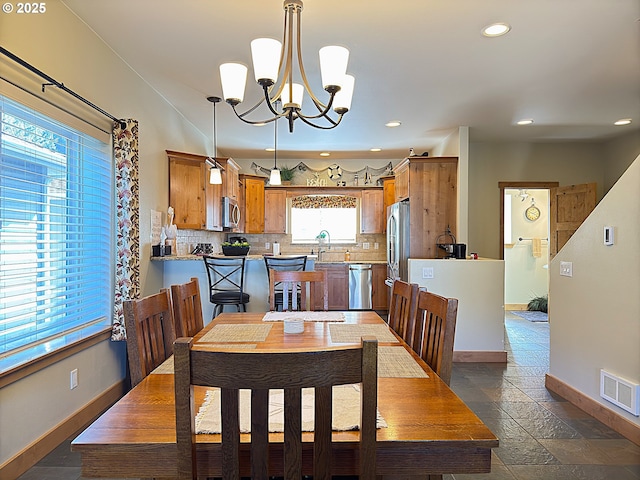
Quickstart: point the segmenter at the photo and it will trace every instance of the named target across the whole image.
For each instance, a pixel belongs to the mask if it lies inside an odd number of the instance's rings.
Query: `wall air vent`
[[[640,416],[640,385],[634,384],[601,369],[600,388],[600,393],[601,397],[636,416]]]

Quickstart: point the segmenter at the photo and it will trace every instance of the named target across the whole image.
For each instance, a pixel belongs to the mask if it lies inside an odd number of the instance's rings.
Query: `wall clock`
[[[540,210],[534,205],[532,205],[525,210],[525,215],[528,220],[533,221],[537,220],[540,216]]]
[[[328,167],[329,172],[329,178],[333,180],[337,180],[341,178],[342,174],[342,172],[341,167],[336,164],[332,165],[332,166]]]

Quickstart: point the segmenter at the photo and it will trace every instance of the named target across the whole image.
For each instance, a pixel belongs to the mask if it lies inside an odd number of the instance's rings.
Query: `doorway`
[[[501,198],[501,215],[500,254],[505,263],[505,310],[526,310],[529,301],[534,298],[548,295],[548,273],[550,229],[550,189],[558,186],[558,182],[499,182]]]

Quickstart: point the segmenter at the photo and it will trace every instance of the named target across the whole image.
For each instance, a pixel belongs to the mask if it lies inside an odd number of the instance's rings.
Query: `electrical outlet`
[[[374,244],[374,249],[377,250],[379,249],[379,244],[380,243],[376,242]]]
[[[77,387],[78,385],[78,369],[73,369],[70,373],[70,388],[71,390]]]
[[[568,262],[562,261],[560,263],[560,275],[563,276],[572,277],[572,262]]]
[[[265,242],[265,249],[269,250],[271,247],[271,246],[270,242]]]
[[[433,267],[423,267],[422,272],[422,278],[425,279],[433,279],[434,277],[434,271]]]
[[[370,243],[368,242],[364,242],[363,245],[363,249],[366,249],[364,250],[370,249]]]

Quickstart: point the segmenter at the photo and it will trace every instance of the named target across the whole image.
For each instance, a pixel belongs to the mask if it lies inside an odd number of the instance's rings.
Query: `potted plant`
[[[225,256],[244,256],[248,254],[250,248],[250,244],[245,241],[242,242],[238,241],[230,242],[226,241],[221,243],[222,251]]]
[[[280,175],[282,183],[283,184],[291,184],[292,180],[295,175],[296,171],[296,167],[292,168],[287,166],[282,166],[280,169]]]

